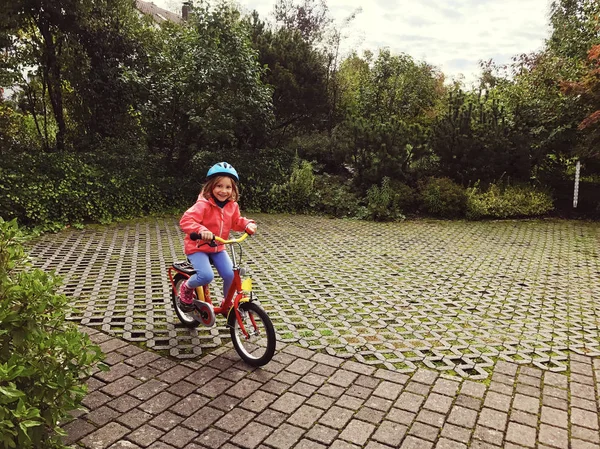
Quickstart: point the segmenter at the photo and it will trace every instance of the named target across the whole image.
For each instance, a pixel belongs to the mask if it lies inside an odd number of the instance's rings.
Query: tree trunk
[[[65,141],[66,127],[64,118],[63,103],[61,84],[61,70],[56,51],[56,46],[50,29],[50,25],[46,18],[41,16],[37,24],[43,38],[43,53],[42,57],[43,75],[46,81],[53,112],[57,125],[58,129],[56,137],[56,147],[59,152],[65,150]]]

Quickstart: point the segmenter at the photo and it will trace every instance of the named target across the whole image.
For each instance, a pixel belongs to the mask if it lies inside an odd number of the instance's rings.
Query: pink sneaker
[[[190,312],[194,310],[193,300],[194,298],[194,289],[187,286],[187,282],[183,282],[180,288],[179,301],[181,310],[185,312]]]

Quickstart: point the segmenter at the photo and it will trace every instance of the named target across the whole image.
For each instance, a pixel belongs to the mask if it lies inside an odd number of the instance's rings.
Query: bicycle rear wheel
[[[252,366],[263,366],[271,360],[274,354],[276,345],[276,334],[272,323],[268,315],[258,304],[251,302],[246,302],[239,305],[239,310],[244,328],[249,335],[249,339],[245,336],[236,317],[235,310],[230,310],[228,321],[228,325],[230,329],[230,333],[234,347],[242,359],[248,364]]]

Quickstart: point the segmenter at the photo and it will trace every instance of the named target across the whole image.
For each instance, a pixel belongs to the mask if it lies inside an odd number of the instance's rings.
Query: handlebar
[[[222,244],[229,244],[240,243],[244,241],[250,234],[249,234],[245,232],[245,233],[238,238],[236,239],[231,239],[227,240],[223,239],[220,237],[213,234],[213,241],[216,241]],[[200,234],[196,233],[197,232],[192,232],[190,235],[190,239],[195,241],[196,240],[200,240],[201,238]]]

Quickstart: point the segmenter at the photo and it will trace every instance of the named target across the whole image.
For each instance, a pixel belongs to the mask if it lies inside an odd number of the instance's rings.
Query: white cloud
[[[419,0],[327,0],[332,15],[340,25],[357,7],[363,9],[346,31],[347,38],[343,47],[345,51],[369,49],[376,52],[378,48],[387,47],[394,53],[406,53],[417,59],[436,66],[449,77],[455,77],[462,73],[468,83],[474,81],[479,73],[478,61],[492,58],[499,64],[509,63],[512,56],[539,50],[543,47],[544,41],[549,35],[548,20],[550,0]],[[249,11],[256,9],[263,19],[271,18],[276,0],[234,0],[237,4]],[[176,0],[154,0],[155,4],[173,9]]]

